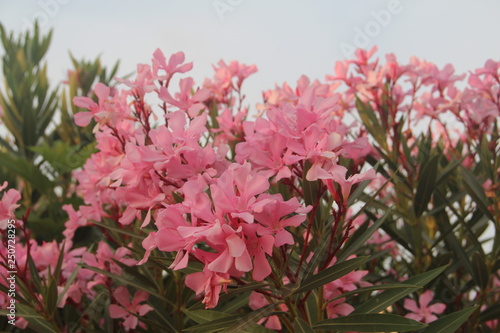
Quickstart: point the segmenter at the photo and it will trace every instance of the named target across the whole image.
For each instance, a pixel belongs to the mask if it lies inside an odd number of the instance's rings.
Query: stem
[[[297,269],[295,276],[297,278],[299,275],[302,265],[304,261],[306,252],[309,246],[309,239],[312,226],[313,225],[319,203],[321,199],[321,195],[318,197],[309,217],[308,226],[306,232],[304,241],[304,245],[302,251]]]

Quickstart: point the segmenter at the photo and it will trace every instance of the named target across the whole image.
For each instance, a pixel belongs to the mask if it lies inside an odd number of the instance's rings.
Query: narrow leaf
[[[412,277],[401,283],[404,284],[412,285],[405,289],[397,289],[384,291],[384,292],[369,299],[369,300],[357,307],[353,314],[370,313],[375,313],[384,310],[395,302],[411,293],[424,286],[435,278],[445,270],[447,266],[444,266]],[[419,288],[415,288],[414,286],[418,286]]]
[[[203,324],[209,322],[219,319],[226,318],[230,316],[229,314],[222,312],[210,310],[194,310],[182,309],[182,310],[186,315],[189,318],[199,324]]]
[[[468,193],[472,198],[479,208],[489,219],[493,221],[495,220],[488,208],[489,204],[483,189],[481,185],[475,177],[470,171],[463,167],[461,167],[462,177],[463,175],[464,186]]]
[[[311,290],[324,285],[337,279],[347,274],[356,269],[365,263],[368,259],[368,257],[360,257],[349,260],[336,264],[303,281],[300,287],[292,294],[297,294]]]
[[[312,327],[316,330],[346,331],[365,332],[400,332],[421,329],[427,326],[426,325],[411,319],[391,314],[353,314],[355,315],[350,315],[333,319],[328,319],[317,324]]]
[[[294,329],[296,333],[313,333],[315,332],[304,320],[300,318],[296,318],[295,322],[294,323]]]
[[[435,187],[437,174],[438,164],[439,159],[441,155],[435,155],[426,162],[423,167],[420,173],[416,192],[414,200],[414,211],[416,216],[420,217],[427,207],[430,200]]]
[[[338,260],[341,261],[347,258],[351,255],[355,253],[362,245],[366,244],[366,241],[372,236],[374,232],[378,230],[379,228],[385,221],[390,214],[391,210],[387,210],[384,215],[380,218],[361,235],[355,239],[356,233],[351,237],[345,248],[338,257]]]
[[[275,308],[279,303],[271,304],[260,308],[240,318],[233,324],[223,331],[225,333],[238,333],[245,329],[249,328],[256,325],[259,320],[271,314]]]
[[[470,307],[447,315],[429,324],[429,326],[423,331],[420,333],[443,333],[456,332],[460,327],[470,316],[478,307]]]

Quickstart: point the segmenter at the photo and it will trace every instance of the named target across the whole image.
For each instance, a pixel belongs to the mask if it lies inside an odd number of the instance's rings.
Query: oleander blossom
[[[136,292],[133,297],[132,301],[130,301],[130,294],[128,290],[125,286],[119,286],[114,292],[113,294],[118,304],[111,304],[109,307],[109,311],[110,317],[115,319],[120,318],[124,319],[123,326],[126,331],[132,330],[138,326],[144,327],[144,323],[139,323],[139,319],[135,315],[143,316],[154,309],[149,304],[140,304],[148,300],[149,296],[146,292],[141,290]]]
[[[20,192],[15,189],[11,188],[4,192],[0,201],[0,230],[4,230],[7,228],[8,222],[10,219],[16,220],[14,213],[16,209],[20,206],[18,202],[21,198]],[[0,186],[0,192],[7,188],[8,184],[6,181]]]
[[[344,124],[340,111],[340,95],[333,92],[338,85],[325,84],[302,77],[295,92],[285,86],[280,94],[287,97],[269,99],[265,107],[267,119],[259,118],[254,122],[245,120],[247,111],[243,106],[242,83],[258,68],[235,62],[219,62],[213,79],[208,79],[198,88],[191,77],[179,79],[179,92],[172,92],[170,81],[174,75],[185,73],[193,67],[191,63],[184,64],[184,53],[171,55],[169,62],[160,50],[155,50],[151,65],[139,65],[136,79],[120,81],[130,89],[112,90],[102,84],[96,85],[97,103],[86,97],[75,98],[75,105],[90,110],[75,115],[77,125],[87,126],[93,118],[97,124],[94,129],[98,150],[75,175],[79,183],[77,190],[86,203],[77,210],[67,204],[64,208],[69,214],[65,235],[71,239],[78,228],[111,219],[125,229],[138,223],[141,229],[150,228],[142,243],[145,252],[138,264],[145,264],[153,251],[169,252],[176,256],[169,268],[175,270],[186,269],[192,260],[202,263],[203,271],[190,274],[186,277],[186,285],[198,294],[208,309],[218,305],[219,293],[236,280],[245,276],[257,281],[265,280],[272,272],[270,261],[276,249],[284,249],[295,244],[292,230],[300,228],[312,206],[306,206],[300,196],[287,199],[271,190],[275,183],[283,179],[293,184],[305,175],[308,181],[322,180],[332,192],[341,193],[345,201],[355,183],[373,178],[371,170],[362,175],[348,173],[338,164],[339,158],[350,158],[360,164],[371,149],[366,138],[347,139],[356,126]],[[119,270],[112,260],[126,260],[125,265],[133,264],[131,259],[123,259],[128,253],[121,247],[114,253],[101,241],[95,254],[84,253],[82,259],[86,265],[119,274]],[[83,268],[81,277],[80,290],[92,294],[96,285],[106,285],[108,277]],[[146,102],[146,96],[155,95],[162,103],[163,118],[153,114],[153,107]],[[341,188],[340,192],[334,188],[333,181]],[[221,115],[213,116],[214,107]],[[155,125],[150,123],[152,117],[156,119]]]
[[[431,290],[427,290],[420,295],[418,301],[418,306],[416,301],[412,299],[405,299],[404,304],[404,308],[411,312],[407,314],[406,313],[405,317],[409,318],[426,323],[429,323],[438,319],[437,315],[442,314],[446,308],[445,304],[437,302],[429,305],[434,298],[434,296]]]
[[[255,311],[279,299],[275,311],[288,311],[280,292],[298,287],[308,264],[318,248],[319,237],[324,236],[323,262],[314,272],[336,265],[353,232],[365,232],[382,214],[375,210],[357,215],[351,201],[367,200],[355,190],[371,181],[368,193],[382,189],[377,204],[396,203],[396,186],[384,184],[393,170],[379,163],[377,171],[369,167],[386,158],[384,149],[375,149],[375,145],[386,146],[402,166],[401,176],[418,174],[419,168],[404,169],[411,159],[422,160],[413,128],[430,119],[429,130],[434,130],[428,147],[443,147],[443,155],[451,161],[458,147],[465,145],[464,151],[473,150],[468,141],[493,132],[493,119],[498,116],[498,63],[491,61],[469,76],[469,87],[462,91],[456,86],[465,76],[456,75],[451,64],[441,68],[413,57],[408,65],[399,65],[394,55],[387,55],[385,65],[372,57],[376,50],[356,52],[356,59],[337,63],[325,82],[301,76],[294,88],[286,83],[263,93],[264,103],[258,106],[260,113],[255,119],[249,116],[250,107],[244,105],[243,82],[258,69],[255,65],[221,61],[214,67],[215,75],[200,86],[193,78],[184,76],[193,66],[180,51],[167,58],[159,49],[154,52],[151,64],[139,64],[135,78],[120,80],[124,89],[110,88],[101,83],[94,85],[95,101],[87,97],[75,97],[74,104],[86,110],[75,115],[76,125],[87,126],[93,121],[97,150],[74,175],[78,183],[76,191],[85,203],[79,207],[63,206],[69,217],[64,233],[69,243],[81,227],[101,228],[104,238],[95,242],[95,247],[65,250],[63,276],[57,288],[62,293],[60,305],[77,303],[84,297],[95,298],[103,288],[114,294],[109,314],[127,330],[144,327],[139,318],[152,310],[147,293],[132,286],[117,285],[110,276],[122,276],[131,267],[139,271],[161,267],[157,273],[167,280],[172,277],[207,309],[218,308],[223,293],[252,284],[263,286],[249,295],[249,307]],[[331,319],[352,314],[355,304],[344,293],[352,294],[359,288],[373,285],[365,265],[323,285],[322,294],[324,317]],[[444,312],[444,304],[430,304],[432,293],[426,290],[417,300],[404,300],[407,317],[428,323]],[[388,228],[387,234],[375,229],[358,250],[357,255],[373,249],[394,258],[402,256]],[[32,246],[39,273],[45,277],[53,270],[58,251],[57,243]],[[10,189],[2,198],[0,216],[13,213],[19,199],[18,193]],[[468,128],[467,134],[455,138],[444,120],[444,115],[458,120]],[[355,111],[363,107],[372,112],[370,120],[377,131],[368,131]],[[272,314],[258,322],[273,330],[283,330],[279,315]],[[71,286],[66,285],[69,271],[83,264]],[[409,151],[400,150],[401,135],[405,135]],[[382,265],[377,256],[368,265],[378,270]],[[462,162],[465,167],[473,165],[475,156],[470,156]],[[497,184],[484,182],[485,190],[494,192]]]

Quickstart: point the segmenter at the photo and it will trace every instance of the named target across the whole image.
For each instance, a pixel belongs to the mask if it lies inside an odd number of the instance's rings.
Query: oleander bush
[[[246,105],[243,84],[258,68],[233,61],[214,64],[215,75],[198,85],[188,74],[192,67],[182,52],[166,56],[158,48],[148,64],[138,64],[134,78],[112,80],[98,62],[77,62],[58,103],[58,90],[49,90],[42,58],[51,36],[39,39],[36,28],[32,49],[0,30],[6,52],[3,60],[6,83],[1,96],[2,120],[14,139],[2,138],[0,170],[5,177],[0,212],[3,246],[0,303],[6,316],[0,325],[4,331],[61,332],[386,332],[500,332],[500,146],[499,131],[500,62],[488,60],[483,68],[458,76],[450,64],[442,68],[416,57],[401,65],[393,54],[379,60],[372,51],[357,50],[356,59],[337,62],[332,73],[322,81],[301,76],[294,87],[284,83],[264,92],[262,104]],[[42,54],[25,62],[24,75],[13,73],[12,54],[31,55],[34,48]],[[15,295],[16,325],[9,323],[10,271],[16,271]],[[47,221],[64,213],[65,222],[61,232]],[[9,240],[15,244],[15,270],[10,265]],[[59,125],[49,128],[58,109],[61,114]]]

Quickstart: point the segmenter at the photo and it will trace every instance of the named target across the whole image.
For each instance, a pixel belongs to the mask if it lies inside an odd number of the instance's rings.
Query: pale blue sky
[[[211,65],[222,58],[257,65],[260,71],[245,84],[249,102],[260,102],[261,91],[284,81],[292,83],[302,74],[321,79],[332,72],[335,61],[345,58],[340,46],[364,43],[368,48],[378,44],[380,56],[392,51],[405,63],[412,54],[441,65],[451,61],[460,72],[480,67],[487,58],[500,59],[500,43],[497,36],[500,29],[500,0],[358,0],[352,1],[288,0],[284,1],[244,0],[161,0],[141,1],[119,0],[25,0],[0,0],[0,20],[8,30],[20,31],[35,17],[39,17],[44,29],[55,28],[53,42],[48,56],[49,74],[53,80],[61,81],[70,65],[68,49],[77,57],[93,58],[100,53],[105,63],[111,64],[117,59],[122,59],[121,74],[132,71],[138,62],[149,63],[153,52],[158,46],[167,54],[183,50],[188,60],[194,62],[194,70],[190,73],[200,85],[203,78],[212,74]],[[367,28],[370,35],[360,36],[359,30],[366,34]],[[374,12],[382,16],[377,23]],[[381,13],[392,13],[389,18]]]

